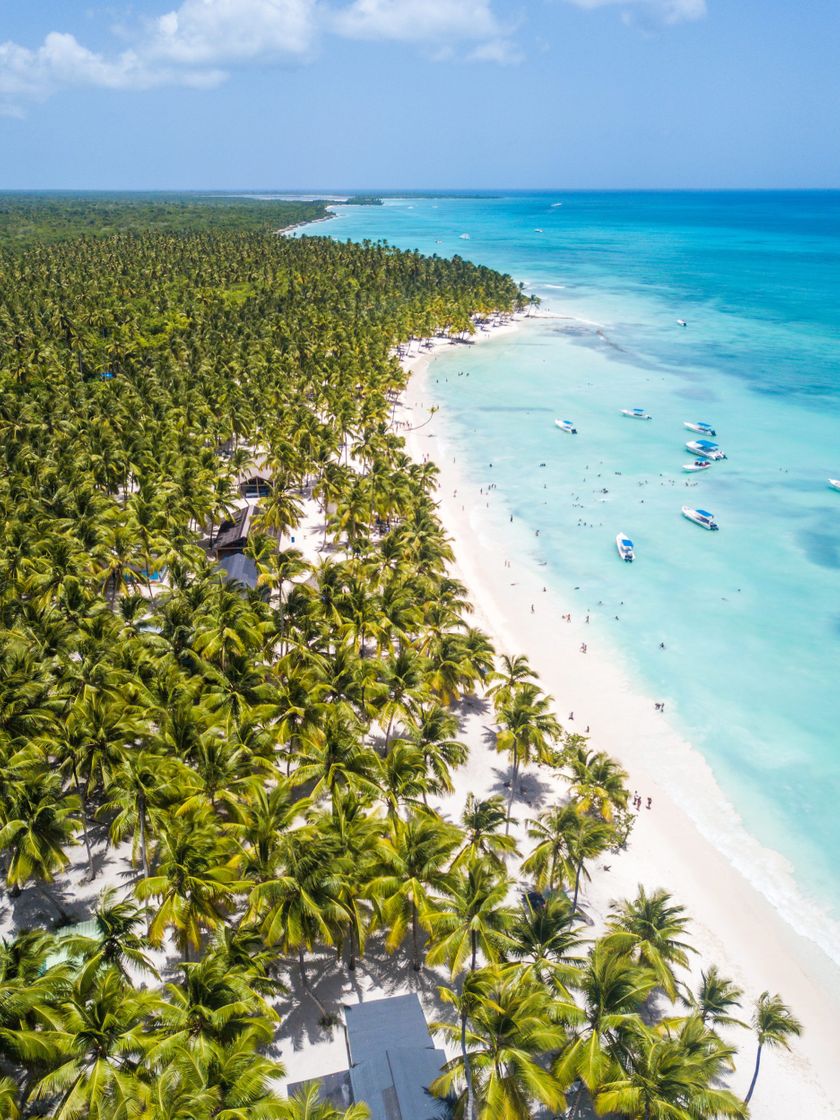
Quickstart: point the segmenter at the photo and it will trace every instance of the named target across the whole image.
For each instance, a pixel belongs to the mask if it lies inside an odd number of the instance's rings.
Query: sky
[[[827,188],[840,186],[840,0],[136,0],[132,3],[76,0],[0,0],[0,189],[258,190]]]

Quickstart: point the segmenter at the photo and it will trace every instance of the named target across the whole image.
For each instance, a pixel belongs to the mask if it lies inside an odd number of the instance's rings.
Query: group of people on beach
[[[634,791],[633,800],[632,799],[633,808],[640,812],[642,807],[643,797],[636,791]],[[645,806],[647,810],[652,810],[652,799],[649,795],[646,799],[646,804]]]

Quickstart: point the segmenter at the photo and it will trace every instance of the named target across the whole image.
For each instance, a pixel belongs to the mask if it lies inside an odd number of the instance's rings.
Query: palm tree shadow
[[[410,992],[417,992],[430,1019],[446,1014],[446,1006],[438,995],[438,987],[449,984],[447,971],[425,967],[419,973],[413,970],[408,955],[402,948],[392,955],[384,948],[384,937],[380,934],[370,939],[363,958],[357,961],[356,969],[350,970],[338,960],[334,951],[317,951],[307,955],[310,988],[319,1001],[336,1020],[332,1025],[323,1023],[323,1013],[304,986],[298,968],[290,964],[283,977],[289,991],[274,1003],[282,1021],[276,1043],[281,1049],[298,1051],[307,1046],[327,1041],[343,1031],[343,1006]]]
[[[513,806],[519,805],[535,812],[558,799],[559,791],[534,768],[520,771],[513,797]],[[511,771],[507,768],[493,767],[494,780],[490,790],[495,794],[501,794],[506,800],[510,795]]]
[[[490,708],[490,701],[485,697],[481,697],[474,694],[464,696],[464,697],[453,705],[453,709],[462,720],[472,716],[487,715]],[[494,746],[495,744],[495,732],[494,734]]]

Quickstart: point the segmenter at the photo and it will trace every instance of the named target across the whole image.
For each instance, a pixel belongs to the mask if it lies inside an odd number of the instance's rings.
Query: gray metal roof
[[[371,1111],[371,1120],[435,1120],[445,1114],[444,1104],[429,1094],[427,1087],[439,1075],[446,1059],[443,1051],[434,1048],[418,997],[414,993],[346,1007],[347,1038],[351,1064],[350,1073],[354,1101],[366,1103]]]
[[[232,553],[220,557],[218,563],[225,570],[227,579],[235,580],[252,589],[257,587],[258,572],[254,560],[242,553]]]

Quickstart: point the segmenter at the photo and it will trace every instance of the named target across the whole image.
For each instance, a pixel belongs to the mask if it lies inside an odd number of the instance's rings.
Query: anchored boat
[[[619,533],[616,538],[616,544],[619,556],[626,562],[632,562],[635,558],[633,542],[625,534]]]
[[[712,465],[711,461],[707,459],[699,459],[683,465],[683,471],[688,472],[698,472],[709,469]]]
[[[828,479],[829,486],[839,491],[840,491],[840,479]]]
[[[621,409],[622,415],[632,418],[644,420],[652,420],[652,416],[644,408],[635,408],[631,409]]]
[[[695,455],[700,456],[706,459],[717,461],[726,459],[726,455],[721,449],[718,444],[708,440],[703,439],[686,443],[685,447]]]
[[[696,432],[706,436],[715,436],[716,432],[712,425],[706,422],[700,421],[685,421],[684,426],[685,428]]]
[[[682,509],[682,515],[693,522],[708,530],[717,531],[719,527],[712,513],[708,511],[684,506]]]
[[[555,419],[555,426],[560,429],[560,430],[569,434],[577,434],[577,429],[572,421],[566,420]]]

